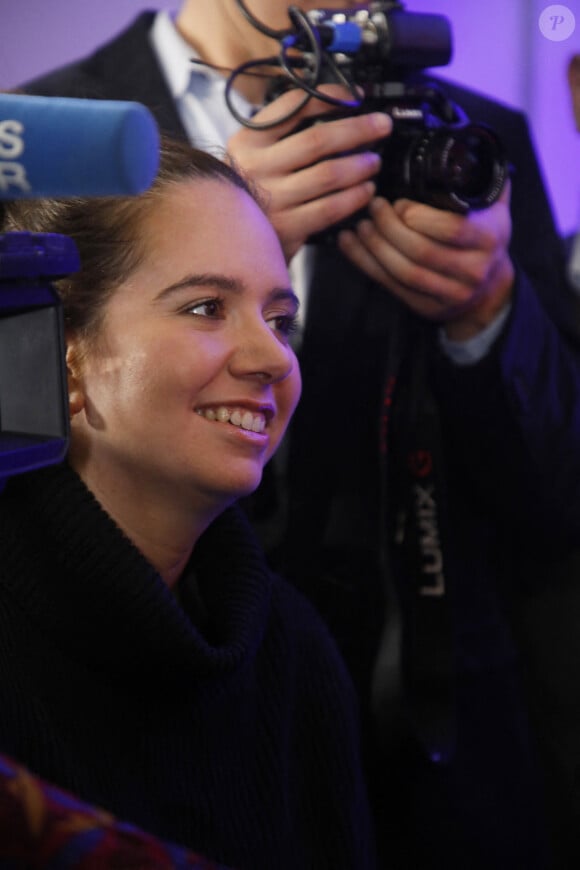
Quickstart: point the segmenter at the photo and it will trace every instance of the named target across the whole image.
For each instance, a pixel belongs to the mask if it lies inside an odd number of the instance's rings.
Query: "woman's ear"
[[[84,408],[85,400],[82,384],[81,369],[82,353],[80,348],[78,339],[71,337],[67,341],[66,358],[69,407],[69,413],[71,418],[81,412]]]

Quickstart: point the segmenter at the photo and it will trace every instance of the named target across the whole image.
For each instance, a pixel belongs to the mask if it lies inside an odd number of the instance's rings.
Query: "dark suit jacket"
[[[377,810],[389,853],[406,856],[391,867],[547,868],[542,805],[546,794],[557,846],[570,836],[580,815],[580,696],[571,662],[580,662],[572,616],[580,612],[576,568],[567,562],[579,527],[580,495],[571,483],[578,467],[580,372],[575,343],[580,327],[578,300],[566,291],[562,251],[523,114],[453,84],[447,85],[449,95],[475,120],[487,123],[500,134],[514,169],[512,181],[513,257],[518,269],[514,306],[504,333],[484,363],[459,371],[438,354],[434,326],[419,324],[328,245],[318,251],[301,357],[304,391],[291,431],[287,545],[271,557],[320,608],[333,630],[358,687],[369,732],[368,750],[371,773],[377,773]],[[392,557],[385,532],[393,507],[379,450],[385,377],[407,359],[411,374],[400,379],[399,407],[428,391],[437,397],[441,428],[448,525],[445,557],[451,581],[453,672],[457,745],[454,762],[441,768],[426,761],[411,732],[397,724],[397,748],[384,770],[375,752],[369,712],[373,666],[383,631],[398,608],[393,597]],[[29,93],[141,101],[150,107],[164,131],[185,136],[147,38],[154,13],[143,13],[127,30],[87,58],[24,85]],[[426,348],[427,372],[413,374],[415,349]],[[395,451],[395,467],[405,453]]]

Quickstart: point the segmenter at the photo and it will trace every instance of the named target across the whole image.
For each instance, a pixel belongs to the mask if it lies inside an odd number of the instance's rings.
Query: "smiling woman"
[[[277,238],[260,207],[234,174],[208,156],[175,146],[163,156],[159,178],[150,192],[139,198],[34,203],[7,208],[6,229],[27,228],[34,231],[59,231],[78,241],[83,270],[61,282],[68,331],[67,354],[72,433],[69,462],[112,517],[146,555],[171,587],[177,581],[199,535],[234,499],[251,493],[260,482],[263,467],[278,445],[299,397],[300,381],[298,366],[287,336],[298,307]],[[229,425],[208,426],[213,408],[216,421]]]
[[[2,231],[63,232],[77,241],[82,271],[57,282],[65,313],[71,425],[70,448],[66,463],[11,478],[0,498],[0,702],[0,748],[40,776],[157,835],[239,868],[373,867],[373,845],[358,755],[358,738],[352,691],[335,649],[310,606],[270,571],[235,500],[257,488],[264,466],[280,442],[299,397],[300,375],[289,337],[298,308],[277,237],[249,186],[231,167],[186,145],[164,142],[159,174],[150,191],[134,198],[5,203]]]

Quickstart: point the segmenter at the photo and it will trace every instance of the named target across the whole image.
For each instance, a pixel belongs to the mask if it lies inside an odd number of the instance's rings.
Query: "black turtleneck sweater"
[[[199,540],[176,597],[109,517],[74,472],[65,465],[13,477],[0,496],[0,752],[10,754],[39,775],[149,831],[242,870],[364,870],[375,865],[365,789],[360,770],[355,701],[341,661],[314,611],[291,587],[269,572],[243,514],[234,507],[217,520]]]

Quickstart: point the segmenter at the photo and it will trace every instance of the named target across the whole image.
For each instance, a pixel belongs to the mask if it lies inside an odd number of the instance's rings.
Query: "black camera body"
[[[375,98],[366,101],[364,111],[378,110],[388,113],[393,121],[393,130],[390,136],[377,145],[376,149],[382,158],[382,166],[377,181],[377,191],[391,201],[401,198],[407,198],[443,209],[460,213],[487,208],[498,199],[508,174],[508,165],[502,144],[496,134],[486,125],[471,122],[457,105],[448,100],[436,85],[429,83],[418,87],[404,86],[400,97]]]
[[[508,174],[508,164],[500,138],[488,126],[471,121],[462,109],[445,95],[444,86],[427,80],[423,72],[430,67],[448,65],[452,55],[451,25],[445,16],[407,12],[401,3],[390,0],[376,0],[363,8],[314,10],[299,19],[299,32],[292,37],[292,47],[303,53],[303,71],[300,76],[291,75],[292,87],[304,82],[309,94],[315,95],[309,75],[316,79],[315,86],[329,82],[344,82],[358,99],[350,103],[346,101],[334,112],[309,121],[307,125],[376,110],[388,113],[393,119],[393,132],[375,146],[382,159],[382,167],[377,179],[377,192],[391,201],[404,197],[458,213],[487,208],[498,199]],[[355,215],[348,223],[356,221],[360,215]]]
[[[79,254],[73,240],[62,235],[22,232],[0,233],[0,492],[7,477],[61,461],[67,452],[69,435],[69,416],[65,353],[64,322],[61,302],[53,284],[57,279],[80,268]]]

